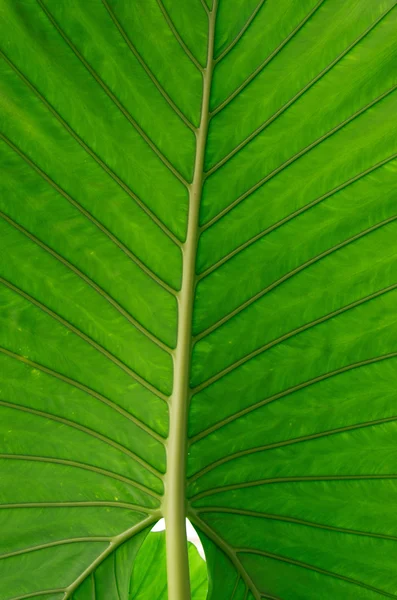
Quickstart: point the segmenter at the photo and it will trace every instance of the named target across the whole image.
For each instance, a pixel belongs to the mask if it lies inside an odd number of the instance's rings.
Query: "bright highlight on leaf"
[[[196,600],[195,565],[203,565],[186,541],[185,518],[189,518],[202,539],[208,572],[208,600],[378,600],[397,597],[397,193],[397,0],[1,0],[0,7],[0,267],[1,271],[0,354],[0,600],[132,600],[155,534],[148,534],[158,519],[165,518],[167,532],[156,537],[167,564],[144,580],[138,594],[168,594],[169,600]]]

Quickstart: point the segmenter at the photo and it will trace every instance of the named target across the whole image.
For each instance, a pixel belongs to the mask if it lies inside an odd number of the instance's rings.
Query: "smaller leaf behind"
[[[131,582],[129,600],[168,600],[167,585],[166,562],[166,542],[165,531],[149,533],[141,548],[134,564]],[[188,547],[191,587],[191,600],[205,600],[207,596],[208,585],[206,564],[199,554],[195,546],[189,542]]]

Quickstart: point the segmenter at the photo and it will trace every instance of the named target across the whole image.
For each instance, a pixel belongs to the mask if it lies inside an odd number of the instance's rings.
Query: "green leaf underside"
[[[151,533],[147,537],[135,562],[132,577],[129,596],[130,600],[168,600],[167,589],[166,560],[166,541],[165,532]],[[191,596],[192,600],[205,600],[207,596],[207,591],[208,585],[206,564],[199,554],[195,546],[189,542],[188,548],[191,583]]]
[[[396,0],[185,0],[59,0],[2,0],[0,32],[1,273],[0,374],[0,600],[128,600],[133,562],[148,531],[162,515],[167,498],[166,444],[172,437],[172,392],[180,374],[173,369],[181,313],[177,298],[187,276],[182,266],[193,192],[202,176],[192,331],[189,416],[186,431],[188,516],[199,532],[206,550],[210,600],[358,600],[397,598],[397,312],[397,137]],[[208,47],[214,58],[203,174],[196,171],[196,127],[202,131],[203,69],[207,69]],[[208,30],[215,24],[213,51]]]

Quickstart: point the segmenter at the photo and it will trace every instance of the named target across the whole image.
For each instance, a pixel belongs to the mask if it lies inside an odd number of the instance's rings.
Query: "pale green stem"
[[[189,209],[186,241],[182,247],[183,257],[182,286],[178,296],[178,321],[177,344],[174,356],[174,387],[170,402],[170,426],[167,444],[167,472],[165,480],[164,513],[166,524],[168,594],[169,600],[191,600],[190,583],[185,520],[187,512],[186,507],[186,492],[187,420],[190,389],[189,385],[192,342],[192,317],[196,278],[195,268],[199,230],[199,215],[203,184],[204,161],[209,122],[209,101],[214,63],[213,58],[215,20],[217,0],[214,0],[213,10],[209,15],[209,29],[207,65],[203,72],[203,93],[200,124],[196,134],[196,153],[193,179],[189,192]]]

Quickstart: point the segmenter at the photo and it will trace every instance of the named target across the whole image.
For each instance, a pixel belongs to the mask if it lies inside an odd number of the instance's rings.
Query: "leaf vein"
[[[236,597],[235,596],[237,589],[239,583],[241,578],[239,574],[237,574],[236,582],[235,583],[230,600],[232,600]],[[197,511],[197,514],[200,514],[200,511]]]
[[[60,35],[78,59],[84,66],[94,79],[116,106],[145,142],[164,165],[186,188],[189,184],[179,172],[159,149],[117,98],[110,89],[85,59],[61,28],[61,27],[41,0],[36,0],[50,22]]]
[[[30,303],[38,308],[57,322],[80,338],[131,377],[135,381],[139,383],[144,387],[156,395],[160,397],[161,392],[153,385],[127,366],[124,362],[119,359],[109,351],[90,337],[77,327],[72,324],[43,304],[35,298],[31,296],[4,278],[0,276],[0,282],[6,287],[25,299]],[[166,397],[162,397],[162,399],[166,399]]]
[[[364,583],[355,579],[320,568],[313,565],[272,553],[250,548],[240,548],[235,550],[237,554],[242,553],[256,554],[300,567],[305,569],[314,571],[323,575],[338,579],[365,589],[372,591],[389,598],[397,598],[397,596],[375,587]]]
[[[365,237],[374,231],[391,223],[397,219],[397,215],[394,215],[352,236],[310,259],[304,263],[289,272],[247,300],[201,333],[201,337],[204,337],[237,315],[275,288],[317,262],[337,251],[356,241]],[[196,391],[199,386],[193,389]]]
[[[256,447],[240,451],[213,462],[208,465],[189,478],[189,482],[191,483],[220,466],[227,463],[242,457],[251,455],[260,452],[280,448],[298,443],[315,440],[326,437],[360,429],[393,422],[397,420],[397,416],[392,416],[356,424],[350,425],[299,437],[283,441]]]
[[[15,597],[14,597],[9,600],[23,600],[37,597],[47,595],[59,593],[63,593],[65,592],[65,588],[55,588],[57,589],[41,590],[36,592],[25,594]]]
[[[122,316],[148,339],[165,351],[170,354],[172,349],[151,333],[124,309],[100,286],[92,280],[76,267],[32,234],[0,210],[0,215],[9,225],[17,230],[72,271],[117,310]]]
[[[255,192],[271,179],[300,158],[315,148],[338,132],[364,113],[375,106],[397,89],[397,84],[387,90],[344,120],[327,132],[295,154],[267,175],[261,179],[245,192],[241,195],[227,207],[228,211],[231,210]],[[209,171],[207,173],[207,177],[211,175],[232,158],[242,149],[244,148],[246,144],[239,146],[238,150],[232,152]],[[208,229],[208,222],[206,227]]]
[[[206,513],[224,513],[242,516],[248,516],[291,523],[321,529],[366,537],[384,539],[397,541],[397,536],[370,532],[334,526],[318,523],[292,517],[267,513],[253,511],[242,509],[238,509],[223,507],[204,507],[196,509],[197,514]]]
[[[17,503],[0,504],[0,510],[4,509],[5,510],[33,508],[68,508],[72,507],[76,508],[85,507],[107,507],[127,509],[140,513],[145,514],[151,513],[155,510],[153,509],[134,504],[121,502],[89,501],[67,501],[63,502],[39,502]]]
[[[328,198],[356,182],[397,158],[397,152],[342,183],[326,193],[288,215],[246,241],[228,253],[223,257],[204,271],[198,276],[198,280],[203,279],[224,264],[231,258],[238,254],[253,244],[281,226],[287,223]],[[204,232],[205,227],[201,228]],[[197,338],[201,337],[201,333],[198,337]]]
[[[333,61],[301,90],[266,121],[256,129],[228,155],[221,160],[216,166],[223,164],[237,152],[242,148],[274,121],[297,100],[316,83],[342,59],[354,47],[380,23],[393,9],[396,5],[388,9]],[[205,227],[208,227],[223,217],[248,195],[252,192],[249,190],[245,193],[205,224]],[[251,191],[255,191],[256,187],[254,186]],[[255,184],[259,187],[263,184]],[[396,88],[393,88],[389,91],[392,91]]]
[[[228,558],[236,569],[247,588],[251,590],[255,600],[260,600],[260,596],[259,591],[256,587],[250,576],[243,566],[234,549],[227,543],[210,527],[199,517],[195,510],[189,517],[193,524],[194,524],[206,534],[212,541]]]
[[[397,479],[397,474],[366,474],[364,475],[332,475],[327,476],[323,475],[270,478],[221,486],[207,490],[190,497],[190,502],[195,502],[205,497],[220,493],[241,489],[271,484],[295,483],[329,481],[353,481],[357,480],[361,481],[372,480],[392,480]]]
[[[64,190],[45,172],[24,153],[9,139],[5,135],[0,132],[0,138],[22,159],[39,175],[58,193],[75,208],[91,223],[99,230],[133,262],[153,280],[172,295],[176,296],[176,291],[167,284],[154,275],[150,276],[151,270],[146,271],[143,264],[120,240],[79,203]]]
[[[206,0],[200,0],[200,2],[202,6],[207,14],[208,16],[210,13],[210,11],[205,1]]]
[[[52,114],[57,121],[61,124],[76,141],[95,161],[134,201],[139,207],[172,242],[180,248],[181,242],[165,225],[140,199],[124,181],[108,166],[104,160],[99,157],[84,141],[74,130],[70,125],[22,72],[8,57],[1,49],[0,55],[25,84],[41,101]],[[176,291],[162,280],[137,257],[130,251],[131,256],[129,257],[160,285],[172,293]]]
[[[113,540],[105,551],[104,551],[77,577],[75,581],[66,588],[66,592],[64,600],[68,600],[76,590],[82,582],[86,580],[104,560],[122,544],[130,539],[143,530],[153,525],[158,518],[154,516],[150,516],[139,524],[135,525],[115,538]]]
[[[121,598],[118,579],[117,573],[116,562],[117,555],[115,554],[117,553],[113,553],[113,568],[115,581],[116,589],[118,600],[122,600]]]
[[[68,467],[77,468],[95,473],[113,479],[120,481],[138,489],[144,493],[158,500],[162,497],[161,496],[147,487],[132,479],[114,472],[86,463],[64,459],[52,457],[41,456],[21,454],[14,454],[0,453],[0,459],[9,460],[14,460],[38,462],[55,464]]]
[[[225,376],[254,358],[262,354],[271,348],[299,334],[349,311],[365,303],[384,295],[397,288],[397,284],[392,285],[377,291],[367,296],[353,302],[345,306],[297,328],[256,349],[233,363],[207,380],[197,388],[203,389]]]
[[[120,21],[116,16],[114,10],[110,8],[107,0],[101,0],[114,24],[130,50],[156,88],[174,112],[191,131],[195,132],[195,127],[177,106],[155,76],[131,41]],[[174,173],[182,183],[186,185],[186,181],[175,169],[176,173]]]
[[[225,49],[217,56],[215,60],[215,64],[219,63],[233,48],[238,42],[252,23],[255,19],[266,0],[260,0],[258,4],[245,23],[243,27],[235,37]]]
[[[252,412],[269,403],[272,402],[327,379],[349,371],[358,368],[397,357],[397,352],[387,354],[375,357],[347,365],[338,369],[326,373],[286,389],[265,399],[255,403],[223,419],[189,439],[192,444],[241,417]]]
[[[113,409],[141,429],[158,441],[164,444],[165,440],[163,437],[133,415],[118,405],[116,403],[81,383],[70,378],[54,370],[32,361],[26,357],[17,354],[4,348],[0,347],[0,352],[33,368],[41,371],[64,382],[65,383],[80,390]]]
[[[0,560],[37,551],[53,547],[75,543],[88,542],[110,542],[111,538],[107,537],[99,536],[97,537],[80,537],[67,539],[63,540],[59,540],[34,546],[0,555]]]
[[[0,405],[15,410],[27,413],[61,423],[76,430],[80,431],[107,444],[133,459],[143,467],[149,471],[159,479],[162,475],[160,471],[148,463],[138,455],[119,443],[93,429],[80,424],[74,421],[55,415],[51,413],[16,404],[8,401],[0,400]]]
[[[313,8],[289,35],[283,41],[250,75],[238,88],[213,110],[210,117],[213,117],[222,110],[250,83],[251,83],[264,68],[287,44],[299,31],[321,6],[325,0],[320,0]]]
[[[183,40],[171,18],[166,9],[162,0],[157,0],[157,3],[169,27],[175,38],[187,56],[190,60],[202,74],[203,71],[203,67],[196,58],[191,51],[187,45]]]

